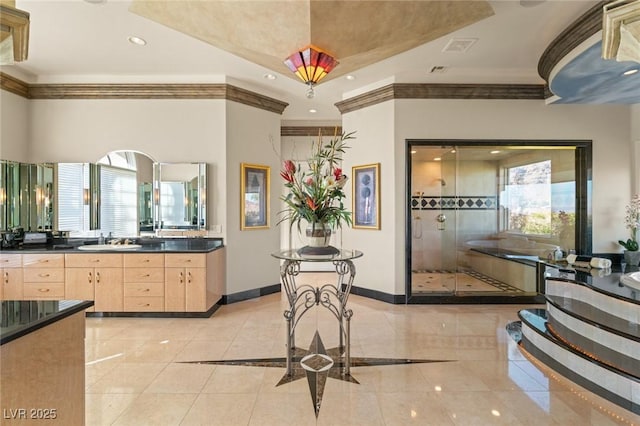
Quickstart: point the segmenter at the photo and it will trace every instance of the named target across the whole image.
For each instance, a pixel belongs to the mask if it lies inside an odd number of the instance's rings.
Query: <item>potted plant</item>
[[[289,220],[290,230],[296,225],[300,233],[303,221],[307,223],[306,233],[308,245],[301,249],[301,253],[314,254],[332,254],[338,250],[328,245],[332,230],[341,227],[342,223],[351,224],[351,212],[347,211],[344,204],[345,194],[343,190],[348,178],[338,166],[342,160],[342,155],[348,147],[347,140],[354,139],[353,132],[343,134],[335,134],[327,143],[323,142],[321,133],[312,145],[311,155],[305,168],[291,160],[285,160],[280,175],[285,181],[284,185],[289,191],[281,198],[286,205],[286,209],[279,213],[283,215],[277,224]]]
[[[625,224],[626,228],[630,230],[631,236],[626,241],[620,240],[617,242],[625,248],[624,255],[624,259],[628,265],[638,266],[640,263],[640,256],[639,245],[637,239],[637,232],[640,225],[640,195],[636,194],[631,200],[630,204],[626,207]]]

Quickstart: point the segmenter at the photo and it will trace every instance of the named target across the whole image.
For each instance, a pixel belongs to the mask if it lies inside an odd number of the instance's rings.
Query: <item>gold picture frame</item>
[[[352,228],[357,229],[381,230],[380,211],[380,163],[375,163],[366,165],[352,167],[352,192],[353,196],[352,213]]]
[[[270,225],[270,167],[261,165],[241,163],[241,211],[240,224],[241,230],[247,230],[268,229]]]

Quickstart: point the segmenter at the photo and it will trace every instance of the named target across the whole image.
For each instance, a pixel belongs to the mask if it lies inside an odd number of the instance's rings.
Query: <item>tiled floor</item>
[[[420,272],[412,272],[412,294],[428,293],[465,295],[495,293],[499,294],[512,293],[522,293],[522,291],[516,288],[486,276],[474,271],[464,272]]]
[[[183,361],[284,357],[285,346],[284,296],[280,293],[222,307],[209,319],[87,318],[86,417],[88,425],[374,425],[482,425],[495,424],[518,425],[640,425],[640,417],[614,405],[570,382],[522,354],[505,330],[505,324],[518,318],[517,311],[525,306],[507,305],[392,305],[356,296],[350,296],[349,304],[354,313],[352,324],[352,357],[362,357],[449,360],[453,362],[351,368],[351,374],[360,384],[328,379],[317,419],[306,379],[275,387],[285,373],[284,368],[191,364]],[[322,307],[313,309],[302,320],[297,330],[297,346],[307,348],[317,328],[327,349],[337,345],[337,323]],[[303,278],[314,284],[326,279],[326,275],[308,275]]]

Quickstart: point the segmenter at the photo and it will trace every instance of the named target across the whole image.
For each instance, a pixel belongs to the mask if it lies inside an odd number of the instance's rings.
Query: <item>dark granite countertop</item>
[[[222,238],[141,238],[133,239],[131,242],[141,246],[138,248],[120,248],[93,250],[78,249],[78,247],[97,245],[97,239],[75,239],[71,238],[63,241],[55,241],[51,244],[41,245],[23,245],[17,248],[6,249],[5,247],[1,252],[12,253],[41,253],[45,252],[68,253],[177,253],[182,253],[186,252],[195,253],[207,253],[218,249],[224,247]]]
[[[55,322],[93,306],[94,301],[67,300],[45,301],[0,301],[0,346],[26,335]]]

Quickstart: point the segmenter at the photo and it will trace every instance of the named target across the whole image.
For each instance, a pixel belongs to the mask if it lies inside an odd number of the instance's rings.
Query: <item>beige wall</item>
[[[280,231],[276,225],[281,183],[278,179],[279,171],[279,159],[276,152],[280,150],[280,115],[233,102],[227,102],[226,111],[227,118],[226,171],[226,190],[225,194],[226,210],[227,278],[227,294],[254,289],[279,283],[279,261],[269,255],[279,249]],[[240,191],[241,163],[248,163],[271,167],[270,198],[270,225],[269,229],[240,230]]]
[[[640,103],[635,105],[631,106],[631,139],[633,155],[632,159],[633,184],[632,191],[637,194],[640,193]]]
[[[30,104],[28,100],[24,98],[0,89],[0,159],[24,162],[28,161],[29,121],[30,121],[29,112]]]
[[[628,106],[601,106],[579,105],[546,106],[542,101],[466,100],[398,100],[390,101],[343,115],[343,128],[358,131],[367,144],[348,157],[349,163],[381,162],[383,210],[381,231],[350,231],[347,237],[351,246],[365,248],[365,256],[358,261],[357,285],[394,294],[404,294],[405,277],[405,139],[535,139],[542,140],[565,139],[593,140],[593,252],[617,252],[621,249],[614,240],[626,233],[623,222],[624,208],[631,192],[630,138],[631,124]]]

